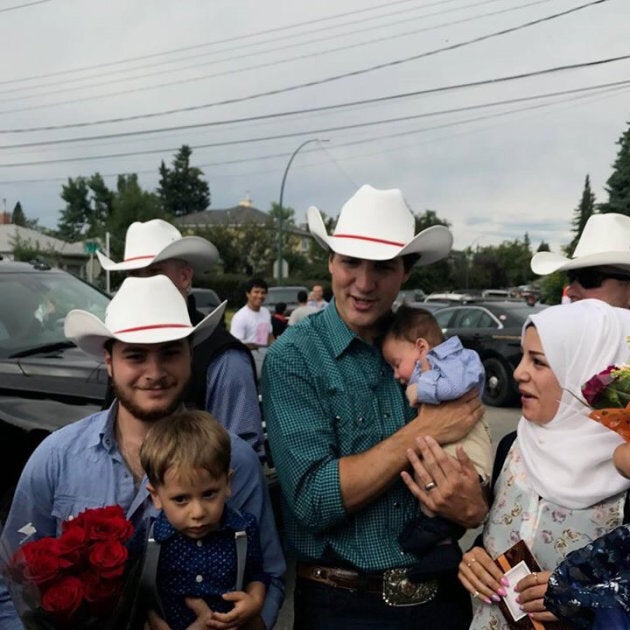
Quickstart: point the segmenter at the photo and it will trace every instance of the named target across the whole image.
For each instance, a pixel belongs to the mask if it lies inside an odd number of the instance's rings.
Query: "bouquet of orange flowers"
[[[62,524],[62,533],[58,538],[48,537],[24,543],[12,557],[6,570],[11,581],[21,587],[21,598],[27,610],[22,614],[22,620],[26,628],[49,629],[70,628],[74,630],[115,628],[113,619],[123,588],[128,551],[126,545],[133,533],[133,527],[119,506],[109,506],[101,508],[89,509]]]
[[[581,388],[582,394],[592,409],[588,416],[622,436],[626,441],[630,441],[630,366],[626,365],[619,367],[612,365],[590,378]]]

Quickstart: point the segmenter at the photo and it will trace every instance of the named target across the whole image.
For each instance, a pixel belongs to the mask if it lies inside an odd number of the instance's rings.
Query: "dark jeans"
[[[441,579],[438,593],[432,601],[420,605],[407,607],[393,607],[386,604],[380,594],[355,591],[331,587],[301,578],[296,579],[294,599],[294,630],[356,630],[363,629],[396,630],[468,630],[472,616],[470,597],[456,577]]]

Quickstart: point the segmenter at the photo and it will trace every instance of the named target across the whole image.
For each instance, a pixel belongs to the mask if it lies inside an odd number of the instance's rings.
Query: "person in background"
[[[271,319],[272,327],[272,335],[276,340],[286,329],[288,325],[288,317],[285,315],[287,307],[286,303],[280,302],[275,305],[274,312]]]
[[[460,567],[460,580],[476,600],[472,629],[508,629],[508,622],[496,605],[511,589],[517,597],[517,606],[534,621],[544,623],[557,619],[544,605],[549,577],[568,552],[582,547],[628,519],[628,492],[630,481],[618,473],[613,463],[613,450],[624,441],[621,436],[589,418],[583,402],[578,398],[583,382],[610,365],[620,365],[628,360],[627,338],[630,333],[630,313],[627,309],[613,308],[601,300],[589,299],[572,304],[551,306],[528,317],[522,332],[523,357],[513,373],[521,394],[522,414],[516,433],[508,434],[499,444],[495,463],[494,498],[483,531],[482,542],[464,554]],[[512,583],[494,561],[520,540],[524,541],[542,569]]]
[[[288,326],[293,326],[306,317],[318,311],[317,307],[308,305],[308,296],[306,291],[300,290],[297,295],[298,306],[291,313],[289,317]]]
[[[231,493],[231,478],[234,472],[230,469],[231,447],[229,434],[219,422],[205,411],[187,411],[173,414],[156,422],[149,431],[140,449],[140,460],[148,480],[147,488],[159,513],[152,525],[152,538],[159,546],[159,560],[153,577],[162,612],[172,630],[184,630],[195,621],[196,615],[185,603],[185,597],[203,598],[212,612],[205,621],[213,619],[230,627],[241,627],[261,613],[270,577],[263,570],[258,525],[254,516],[245,512],[237,512],[225,504]],[[241,559],[243,574],[239,585],[238,532],[246,539]]]
[[[217,326],[211,336],[194,349],[192,377],[186,397],[188,403],[196,408],[206,410],[219,420],[227,429],[241,437],[250,444],[262,461],[265,457],[261,410],[258,399],[256,365],[249,349],[221,326]],[[196,309],[194,297],[189,293],[194,277],[206,273],[218,259],[219,254],[213,244],[198,236],[182,236],[178,229],[162,219],[155,219],[144,222],[133,222],[126,232],[124,257],[122,262],[116,263],[97,251],[98,258],[104,270],[125,272],[132,277],[151,277],[158,274],[166,275],[178,289],[186,301],[191,322],[195,325],[205,317]],[[103,408],[109,408],[113,399],[113,392],[109,388]]]
[[[230,333],[242,342],[251,350],[255,360],[258,374],[259,375],[268,346],[275,340],[272,333],[271,315],[268,309],[263,306],[267,294],[268,286],[265,280],[258,278],[250,278],[245,285],[246,304],[233,315],[230,325]]]
[[[445,226],[433,226],[415,235],[415,220],[399,189],[381,190],[363,185],[342,207],[334,234],[329,237],[319,211],[312,206],[308,211],[309,229],[317,241],[330,252],[329,263],[334,297],[329,306],[289,328],[270,348],[263,367],[262,396],[271,449],[282,490],[286,544],[297,561],[293,627],[300,630],[377,627],[383,630],[427,628],[467,629],[470,617],[470,599],[456,579],[411,581],[406,570],[418,563],[418,557],[401,549],[398,538],[405,524],[418,513],[418,504],[399,477],[408,464],[407,452],[419,447],[430,471],[440,482],[427,495],[427,508],[468,528],[480,525],[487,510],[477,472],[462,450],[456,459],[446,456],[434,459],[435,442],[416,442],[416,437],[432,435],[444,443],[462,438],[484,412],[475,392],[458,401],[415,409],[409,407],[380,350],[380,340],[390,320],[392,303],[416,262],[427,265],[448,255],[453,237]]]
[[[308,302],[308,305],[320,310],[324,309],[329,303],[324,299],[323,294],[323,287],[320,285],[314,285],[312,288],[310,298]]]
[[[106,505],[120,505],[137,528],[149,517],[155,516],[139,454],[143,440],[156,421],[184,407],[186,389],[191,376],[192,349],[210,335],[222,317],[225,302],[195,326],[191,323],[185,300],[172,282],[162,274],[147,278],[126,278],[108,306],[104,322],[87,311],[73,310],[65,317],[65,335],[88,355],[105,363],[117,396],[111,407],[65,426],[44,439],[30,457],[22,472],[2,534],[2,548],[12,552],[25,540],[59,535],[62,522],[86,509]],[[260,526],[264,571],[273,576],[257,627],[273,628],[284,597],[284,574],[286,567],[276,528],[268,490],[262,468],[255,453],[245,441],[231,433],[231,467],[234,471],[228,503],[232,508],[254,514]],[[22,628],[6,588],[0,588],[0,626],[4,630]],[[207,615],[208,607],[198,600],[194,607],[199,616]]]
[[[630,309],[630,217],[616,213],[594,214],[588,219],[572,256],[568,257],[548,252],[538,252],[531,259],[531,270],[538,275],[546,275],[559,271],[566,271],[568,280],[566,295],[572,302],[590,298],[600,299],[614,306]]]

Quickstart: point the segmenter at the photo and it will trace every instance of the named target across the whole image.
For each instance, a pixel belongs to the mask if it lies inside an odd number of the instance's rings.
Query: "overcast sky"
[[[193,148],[193,164],[202,168],[210,184],[213,209],[231,207],[249,195],[254,206],[266,211],[279,197],[282,177],[290,156],[306,139],[328,140],[310,143],[297,153],[286,178],[284,201],[302,221],[310,204],[333,216],[361,184],[400,188],[415,213],[430,209],[452,224],[456,247],[488,245],[529,234],[534,250],[543,239],[555,249],[571,240],[570,223],[588,173],[598,201],[606,201],[605,185],[618,149],[616,143],[630,120],[630,59],[606,61],[630,54],[630,1],[624,0],[398,0],[387,3],[367,0],[109,0],[105,3],[85,0],[0,0],[0,198],[10,213],[19,199],[27,216],[53,228],[59,219],[61,185],[67,178],[101,173],[112,188],[118,173],[137,172],[144,189],[157,187],[160,160],[169,161],[184,142]],[[584,67],[544,72],[576,64]]]

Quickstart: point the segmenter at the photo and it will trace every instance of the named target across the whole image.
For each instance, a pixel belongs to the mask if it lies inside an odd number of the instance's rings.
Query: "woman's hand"
[[[507,593],[505,589],[508,583],[502,572],[493,561],[483,547],[474,547],[464,554],[459,566],[458,577],[463,586],[476,598],[487,604],[500,601]]]
[[[519,581],[513,589],[519,594],[516,600],[524,612],[528,613],[529,617],[534,620],[542,622],[549,621],[556,621],[557,619],[553,614],[545,609],[544,604],[544,599],[546,592],[551,571],[544,571],[536,573],[532,573]]]
[[[486,516],[488,509],[476,469],[462,448],[457,448],[457,459],[449,456],[431,436],[416,438],[417,447],[422,457],[422,461],[414,450],[408,449],[407,456],[413,470],[413,477],[406,471],[401,472],[401,477],[412,493],[428,510],[468,528],[477,527]]]

